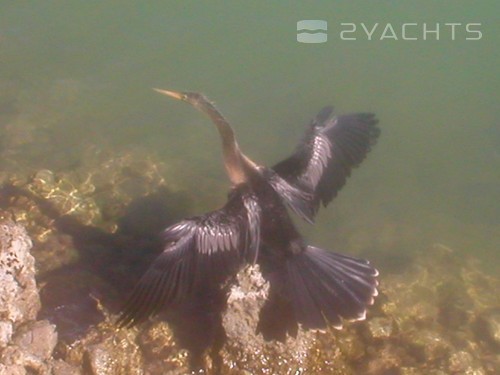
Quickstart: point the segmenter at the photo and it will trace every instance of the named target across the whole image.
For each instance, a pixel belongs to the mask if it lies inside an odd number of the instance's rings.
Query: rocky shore
[[[484,272],[472,254],[466,257],[443,244],[425,245],[409,251],[400,243],[394,243],[390,252],[368,249],[371,237],[378,238],[378,229],[354,239],[356,256],[370,251],[369,257],[380,271],[380,294],[364,322],[347,323],[342,331],[304,332],[299,329],[290,336],[270,341],[257,331],[267,293],[267,285],[256,268],[244,269],[228,289],[227,306],[224,298],[210,314],[202,314],[199,306],[186,306],[130,329],[118,329],[114,323],[120,305],[144,270],[161,249],[158,233],[167,225],[199,212],[198,201],[176,185],[179,169],[160,162],[143,150],[107,153],[92,146],[80,151],[83,162],[67,164],[56,170],[35,169],[27,162],[20,165],[20,153],[30,160],[26,154],[35,140],[27,139],[11,142],[20,133],[8,128],[3,135],[12,145],[0,150],[0,365],[0,375],[36,374],[45,375],[147,375],[199,373],[214,374],[341,374],[394,375],[496,374],[500,364],[500,279]],[[404,223],[387,222],[388,233],[414,233]],[[278,323],[287,312],[277,310],[275,318]],[[200,186],[200,190],[211,191],[210,186]]]
[[[285,342],[266,341],[255,330],[259,320],[259,312],[266,298],[267,286],[256,267],[242,270],[230,291],[228,303],[220,318],[226,337],[219,346],[214,339],[205,349],[197,366],[209,374],[435,374],[494,374],[499,367],[500,331],[499,280],[483,273],[471,259],[460,259],[446,246],[437,244],[417,255],[397,272],[389,270],[382,274],[380,297],[364,322],[348,324],[343,331],[313,332],[298,331],[296,338],[289,337]],[[41,319],[40,285],[36,283],[35,260],[30,253],[32,243],[25,229],[8,218],[3,218],[0,224],[0,374],[55,374],[186,374],[193,370],[191,347],[182,342],[182,335],[175,331],[176,320],[170,316],[149,322],[133,329],[118,329],[113,323],[114,317],[109,307],[94,296],[94,312],[101,319],[72,335],[67,332],[69,325],[57,324],[58,319]],[[211,335],[208,330],[198,336]],[[85,313],[72,309],[73,314]],[[82,319],[74,317],[76,323]]]

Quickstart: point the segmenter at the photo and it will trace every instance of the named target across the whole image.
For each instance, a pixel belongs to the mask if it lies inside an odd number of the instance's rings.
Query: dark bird
[[[377,270],[367,261],[307,245],[288,214],[287,207],[311,224],[321,204],[325,206],[334,198],[345,183],[353,168],[361,163],[380,134],[374,114],[362,113],[334,116],[332,107],[323,108],[310,123],[303,138],[292,155],[271,168],[259,165],[242,153],[236,140],[234,131],[226,119],[203,94],[188,92],[177,92],[155,89],[159,93],[187,102],[210,117],[221,137],[224,164],[231,183],[228,201],[222,208],[206,214],[189,218],[167,228],[163,231],[164,249],[141,278],[123,308],[118,323],[122,326],[131,326],[204,290],[219,287],[235,276],[244,265],[258,263],[263,265],[273,293],[277,293],[291,304],[294,319],[306,329],[321,329],[331,325],[338,328],[342,327],[342,319],[361,320],[365,318],[367,306],[373,304],[377,291]]]

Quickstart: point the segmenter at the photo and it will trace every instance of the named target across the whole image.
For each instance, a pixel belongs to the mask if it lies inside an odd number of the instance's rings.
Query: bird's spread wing
[[[118,324],[122,326],[131,326],[158,312],[163,308],[187,296],[201,286],[214,285],[225,281],[237,272],[240,266],[246,262],[255,262],[259,246],[260,230],[260,208],[254,195],[249,193],[234,192],[227,203],[222,209],[200,216],[184,220],[164,230],[165,248],[142,277],[132,292],[122,311]]]
[[[359,113],[332,117],[333,107],[324,107],[312,121],[308,128],[304,137],[290,157],[278,163],[272,168],[277,174],[291,185],[297,188],[311,193],[313,198],[310,202],[312,213],[316,213],[321,203],[325,206],[337,195],[338,191],[342,188],[351,172],[352,168],[358,166],[363,160],[380,134],[380,129],[376,126],[378,122],[373,113]]]
[[[293,211],[303,219],[313,224],[314,211],[311,203],[314,197],[313,194],[305,190],[303,190],[292,185],[287,181],[279,176],[277,173],[270,169],[265,169],[263,172],[264,177],[274,190]]]

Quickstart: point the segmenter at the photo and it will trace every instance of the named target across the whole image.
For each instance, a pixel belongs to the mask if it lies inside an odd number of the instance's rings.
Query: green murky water
[[[405,252],[437,241],[465,253],[473,252],[493,269],[498,269],[497,249],[500,242],[500,197],[499,42],[498,5],[494,0],[473,4],[466,1],[379,2],[353,6],[348,1],[284,4],[276,2],[227,3],[169,2],[142,4],[135,2],[48,2],[32,3],[3,2],[0,6],[0,51],[3,112],[8,112],[13,105],[33,127],[50,130],[60,152],[56,155],[44,155],[40,149],[32,165],[57,170],[62,160],[79,160],[79,145],[94,143],[107,150],[143,145],[166,162],[185,164],[186,176],[179,176],[182,185],[200,195],[200,210],[213,208],[224,201],[226,185],[216,133],[209,122],[187,106],[156,96],[149,88],[156,87],[202,91],[212,98],[235,126],[244,151],[262,163],[272,163],[285,156],[294,145],[308,119],[323,105],[333,103],[342,112],[361,110],[377,112],[384,132],[374,152],[352,178],[331,209],[324,212],[314,229],[305,229],[314,242],[333,248],[348,246],[351,252],[368,240],[376,249]],[[317,44],[297,43],[296,22],[302,19],[323,19],[329,23],[327,43]],[[424,22],[432,29],[439,23],[439,41],[432,32],[423,37]],[[468,23],[481,23],[470,28],[481,31],[481,40],[465,40],[479,35],[465,30]],[[402,24],[413,23],[408,29],[409,36],[419,40],[403,40]],[[370,41],[362,25],[371,30],[378,23]],[[394,29],[380,40],[388,23]],[[447,23],[457,23],[454,37]],[[341,35],[358,39],[341,41]],[[355,33],[340,33],[355,27]]]
[[[137,148],[173,167],[175,180],[169,182],[192,196],[193,204],[188,210],[194,214],[217,208],[224,202],[228,184],[222,167],[218,135],[208,120],[188,106],[154,94],[152,87],[205,92],[232,123],[245,153],[260,163],[273,164],[291,152],[309,119],[324,105],[334,104],[339,112],[372,111],[379,116],[382,135],[378,145],[351,178],[335,202],[320,214],[315,227],[301,226],[311,243],[334,250],[363,255],[382,265],[395,255],[410,253],[439,244],[455,250],[457,257],[472,253],[490,273],[498,274],[500,234],[500,40],[499,5],[497,1],[424,1],[351,2],[347,1],[283,2],[173,2],[91,1],[0,2],[0,133],[9,135],[0,141],[0,154],[11,161],[0,160],[3,171],[49,169],[58,172],[68,171],[81,163],[87,147],[113,154]],[[328,42],[315,44],[297,42],[297,20],[318,19],[328,21]]]

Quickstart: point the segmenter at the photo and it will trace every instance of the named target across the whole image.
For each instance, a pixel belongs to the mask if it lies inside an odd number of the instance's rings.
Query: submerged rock
[[[159,317],[131,329],[116,329],[113,314],[144,269],[161,249],[155,241],[156,235],[166,224],[190,214],[186,196],[166,188],[164,182],[165,171],[158,172],[156,163],[133,154],[110,157],[90,150],[85,165],[69,172],[57,172],[46,169],[35,171],[30,179],[16,177],[14,185],[27,194],[14,194],[12,199],[0,199],[3,208],[8,208],[16,221],[24,224],[35,242],[33,253],[37,262],[37,275],[43,286],[41,321],[36,321],[40,306],[40,299],[35,281],[34,259],[29,253],[31,241],[22,227],[9,220],[0,220],[0,374],[108,375],[121,374],[188,374],[193,368],[208,374],[403,374],[494,374],[499,367],[500,327],[500,280],[486,274],[471,260],[440,244],[413,254],[387,254],[386,260],[381,257],[376,267],[381,269],[379,295],[364,322],[346,323],[343,331],[305,332],[298,327],[287,325],[290,309],[267,304],[268,286],[255,266],[242,270],[228,292],[227,305],[221,304],[218,314],[198,316],[188,309],[175,313],[169,311]],[[398,232],[396,223],[385,235],[385,242],[393,241]],[[370,246],[365,240],[356,242],[360,251]],[[271,311],[272,319],[261,321]],[[270,334],[267,328],[277,328]]]
[[[391,319],[384,317],[375,317],[367,322],[369,332],[372,339],[382,339],[391,337],[393,333],[394,328]]]
[[[474,326],[477,337],[486,345],[492,350],[500,354],[500,305],[498,308],[494,309],[487,310],[481,313],[476,319]]]
[[[486,372],[480,363],[478,359],[476,359],[469,353],[465,351],[459,351],[452,354],[449,359],[448,368],[451,374],[465,374],[482,375],[486,374]]]
[[[113,324],[114,318],[98,300],[89,299],[103,321],[82,325],[80,337],[73,341],[67,336],[59,341],[54,325],[45,320],[35,321],[41,303],[34,279],[34,262],[29,252],[31,243],[23,228],[8,220],[0,222],[2,249],[0,256],[2,287],[0,317],[11,317],[0,321],[0,374],[114,375],[119,374],[185,374],[196,368],[207,374],[410,374],[450,374],[454,373],[493,374],[498,367],[499,323],[500,300],[496,293],[500,284],[499,280],[486,275],[470,260],[456,258],[451,249],[438,245],[415,256],[405,272],[381,274],[380,296],[368,313],[367,322],[347,323],[343,331],[331,330],[321,332],[289,330],[287,335],[269,341],[261,320],[266,309],[269,289],[257,266],[249,267],[241,271],[228,291],[227,305],[221,310],[219,318],[207,316],[196,319],[186,310],[180,313],[188,339],[179,336],[179,319],[169,313],[131,329],[119,329]],[[68,273],[56,273],[54,280],[62,286],[68,277],[77,288],[68,288],[68,294],[92,295],[92,290],[106,291],[102,280],[88,271],[73,272],[70,268]],[[283,324],[287,311],[276,310],[278,319],[268,324]],[[46,288],[49,298],[44,299],[57,307],[57,299]],[[193,350],[197,350],[202,360],[193,362]],[[80,281],[88,285],[76,294]],[[197,337],[202,339],[201,343],[185,342]],[[78,308],[72,308],[71,315],[80,315]],[[54,359],[54,346],[58,359]],[[117,293],[109,289],[108,294]]]

